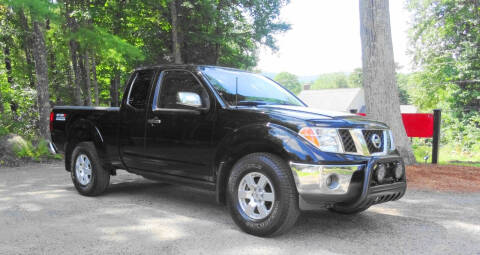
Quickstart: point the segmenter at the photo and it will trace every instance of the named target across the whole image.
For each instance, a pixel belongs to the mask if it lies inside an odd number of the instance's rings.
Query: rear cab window
[[[132,84],[130,88],[127,100],[127,105],[128,105],[137,109],[145,109],[148,101],[148,96],[153,77],[154,77],[154,70],[141,70],[143,71],[138,71],[134,74]]]

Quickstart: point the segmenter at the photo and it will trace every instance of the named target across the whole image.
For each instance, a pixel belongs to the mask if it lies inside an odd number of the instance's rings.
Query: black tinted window
[[[129,95],[128,100],[128,104],[136,108],[141,109],[145,109],[147,103],[149,90],[153,75],[153,70],[146,70],[144,71],[140,71],[136,73]]]
[[[201,100],[202,106],[200,107],[208,107],[208,96],[206,90],[201,86],[197,80],[191,73],[183,71],[169,71],[164,74],[162,85],[161,83],[160,96],[158,102],[158,107],[163,108],[180,109],[191,108],[187,105],[181,104],[179,102],[179,92],[191,92],[199,95]]]

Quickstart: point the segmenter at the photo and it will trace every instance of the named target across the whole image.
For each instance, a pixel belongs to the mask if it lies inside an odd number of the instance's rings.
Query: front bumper
[[[299,205],[301,210],[315,210],[323,208],[334,207],[347,209],[367,207],[371,205],[400,199],[404,194],[406,190],[406,181],[405,170],[401,179],[397,179],[380,184],[376,183],[373,177],[374,168],[379,164],[402,164],[404,170],[403,160],[397,156],[385,156],[383,157],[371,157],[366,164],[344,165],[319,165],[295,163],[290,163],[299,196]]]

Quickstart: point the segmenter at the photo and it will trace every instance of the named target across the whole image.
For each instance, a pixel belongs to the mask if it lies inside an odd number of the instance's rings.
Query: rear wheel
[[[246,156],[238,161],[234,166],[228,182],[228,197],[227,201],[230,213],[233,219],[238,226],[247,233],[259,236],[268,236],[281,234],[291,228],[295,223],[299,215],[298,198],[293,178],[291,175],[289,166],[279,157],[268,153],[255,153]]]
[[[78,192],[83,195],[88,196],[96,196],[102,194],[108,187],[110,179],[110,173],[103,168],[93,143],[89,142],[80,142],[72,152],[71,163],[71,178]]]

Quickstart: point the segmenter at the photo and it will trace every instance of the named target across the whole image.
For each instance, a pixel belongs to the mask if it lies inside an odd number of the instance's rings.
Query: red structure
[[[433,138],[432,143],[432,163],[436,164],[438,161],[438,152],[440,135],[441,115],[441,110],[437,109],[432,114],[428,113],[402,113],[402,120],[408,137]],[[357,113],[357,115],[366,116],[366,113]]]
[[[433,137],[434,129],[434,118],[433,114],[423,113],[403,113],[402,116],[403,123],[408,137],[412,137],[429,138]]]

